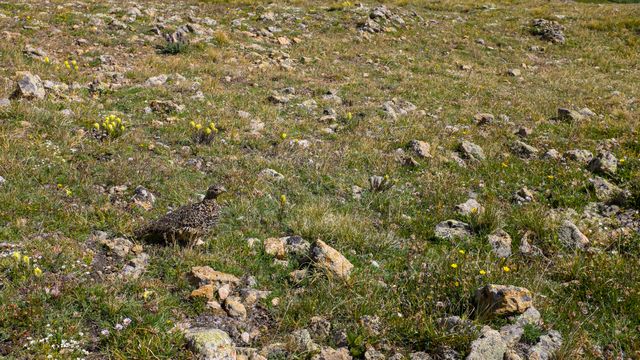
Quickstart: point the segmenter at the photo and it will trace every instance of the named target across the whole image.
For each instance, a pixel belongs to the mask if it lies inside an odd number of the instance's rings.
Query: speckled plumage
[[[173,242],[184,243],[191,243],[196,239],[204,235],[217,225],[221,208],[215,199],[225,189],[220,187],[210,187],[206,197],[201,202],[183,206],[142,227],[135,232],[135,236],[139,239],[150,242],[163,243],[169,243]]]

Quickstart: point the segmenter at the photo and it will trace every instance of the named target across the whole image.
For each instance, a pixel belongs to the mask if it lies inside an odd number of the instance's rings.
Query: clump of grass
[[[544,331],[540,328],[537,326],[533,324],[526,324],[523,328],[524,332],[521,339],[522,342],[532,345],[537,343],[542,335],[544,335]]]
[[[169,55],[176,55],[185,53],[190,50],[190,44],[183,42],[167,42],[164,46],[160,48],[159,52],[162,54]]]

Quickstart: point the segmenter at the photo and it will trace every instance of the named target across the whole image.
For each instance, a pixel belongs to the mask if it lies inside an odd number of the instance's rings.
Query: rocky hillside
[[[639,359],[640,349],[640,5],[547,1],[500,2],[399,0],[382,2],[205,0],[151,1],[0,1],[0,358],[14,359],[233,359],[396,360]]]

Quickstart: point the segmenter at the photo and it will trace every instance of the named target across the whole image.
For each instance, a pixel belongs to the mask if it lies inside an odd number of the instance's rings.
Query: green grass
[[[83,356],[81,348],[102,359],[194,359],[176,325],[207,313],[204,302],[188,299],[193,287],[185,278],[191,267],[205,265],[240,276],[254,275],[260,288],[274,292],[262,303],[273,323],[251,346],[257,348],[285,340],[292,331],[310,326],[317,315],[330,321],[334,332],[346,332],[351,354],[358,357],[371,345],[388,355],[453,348],[464,357],[477,333],[448,333],[437,325],[437,318],[454,315],[497,328],[507,320],[474,320],[473,292],[487,283],[522,286],[531,290],[546,325],[525,328],[525,341],[534,342],[551,328],[561,332],[565,340],[558,359],[598,358],[598,347],[633,357],[639,355],[640,235],[577,221],[596,250],[578,253],[561,247],[556,232],[560,219],[550,215],[573,210],[580,216],[596,198],[589,186],[590,173],[580,163],[541,159],[521,160],[509,151],[517,125],[534,129],[524,141],[541,150],[595,149],[610,138],[614,154],[625,162],[607,179],[631,192],[623,208],[640,211],[640,146],[638,140],[638,70],[640,8],[636,5],[517,2],[487,10],[474,2],[387,1],[387,6],[404,17],[407,28],[363,37],[355,27],[369,15],[351,3],[299,0],[272,5],[243,1],[184,1],[177,4],[142,2],[138,5],[183,17],[169,28],[184,25],[191,5],[200,18],[211,17],[221,24],[191,46],[157,48],[165,39],[153,36],[154,18],[145,14],[132,23],[133,32],[90,27],[84,14],[111,13],[110,6],[92,0],[82,9],[41,3],[41,11],[18,4],[0,3],[0,31],[21,34],[16,40],[0,42],[0,99],[13,93],[15,71],[28,70],[46,80],[88,84],[97,78],[111,84],[111,70],[123,74],[123,82],[96,94],[83,87],[39,100],[15,101],[0,110],[0,174],[7,182],[0,186],[0,244],[0,268],[0,356],[19,359]],[[224,208],[218,228],[197,248],[141,244],[151,260],[142,277],[126,281],[95,276],[91,263],[100,253],[86,241],[96,229],[128,238],[140,224],[196,199],[211,183],[222,183],[230,192],[220,200]],[[321,239],[343,253],[356,266],[349,282],[333,280],[314,272],[300,283],[291,282],[288,274],[300,264],[293,260],[283,268],[259,246],[249,249],[245,239],[277,237],[297,234],[309,241]],[[531,19],[554,19],[566,27],[566,44],[547,44],[527,32]],[[469,222],[476,234],[467,240],[445,241],[434,238],[434,226],[447,218]],[[447,159],[463,139],[482,146],[488,160],[462,168]],[[120,136],[97,141],[91,134],[92,125],[112,113],[122,118],[127,128]],[[486,237],[501,228],[513,237],[513,255],[507,259],[495,258]],[[590,108],[599,115],[577,123],[553,122],[557,107]],[[419,110],[394,120],[386,117],[380,105],[395,97],[413,102]],[[158,198],[150,212],[130,204],[135,186],[144,185]],[[457,215],[453,206],[466,200],[473,191],[486,212],[468,217]],[[297,40],[286,48],[272,38],[251,36],[245,31],[274,25],[282,30],[275,35]],[[144,111],[151,100],[170,100],[186,106],[184,111],[167,114]],[[212,120],[220,131],[210,141],[196,142],[190,122],[209,124]],[[531,242],[542,249],[545,259],[520,256],[518,246],[528,230]],[[430,142],[433,158],[419,159],[407,146],[413,138]],[[272,92],[288,87],[297,90],[290,104],[276,105],[267,101]],[[21,53],[26,42],[47,51],[52,64],[27,58]],[[521,205],[512,202],[513,193],[525,186],[535,192],[535,202]],[[370,175],[389,176],[391,187],[377,192],[368,191]],[[164,87],[144,88],[144,80],[163,73],[173,77]],[[474,113],[494,113],[497,123],[480,127],[473,122]],[[257,176],[265,168],[277,169],[286,179],[275,182]],[[397,148],[416,158],[417,167],[407,167],[397,160]],[[365,316],[379,317],[381,328],[375,333],[361,324]],[[73,353],[63,354],[51,344],[77,340]],[[336,110],[337,121],[319,121],[326,106]],[[14,250],[30,257],[30,265],[18,265],[11,255]],[[322,98],[330,89],[338,89],[341,105]],[[252,119],[265,123],[259,137],[250,133]],[[42,24],[40,29],[26,29],[12,17]],[[102,66],[99,55],[113,55],[116,67]],[[278,15],[275,24],[258,20],[268,10]],[[312,113],[297,105],[312,98],[318,104]],[[322,346],[337,346],[332,335],[316,339]],[[77,59],[79,71],[65,70],[63,61]],[[113,329],[127,317],[133,321],[125,330]],[[354,184],[364,189],[360,199],[351,196]],[[522,70],[521,78],[505,75],[512,67]],[[123,194],[109,194],[110,187],[127,186]],[[233,19],[244,19],[242,28],[230,27]],[[120,6],[114,17],[125,15],[129,6]],[[77,37],[86,38],[88,45],[77,46]],[[63,30],[52,38],[50,25]],[[69,118],[60,113],[63,108],[74,111]],[[249,112],[250,118],[239,117],[238,110]],[[296,140],[310,140],[305,149]],[[203,100],[191,98],[202,90]],[[545,51],[529,51],[533,44]],[[36,265],[44,274],[35,277]]]

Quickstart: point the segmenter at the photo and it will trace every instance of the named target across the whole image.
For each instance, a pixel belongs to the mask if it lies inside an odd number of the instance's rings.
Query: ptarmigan
[[[135,231],[135,235],[138,239],[150,242],[161,243],[168,243],[193,244],[195,240],[199,238],[215,227],[218,221],[221,208],[215,199],[227,190],[221,185],[214,185],[209,187],[205,196],[201,202],[183,206],[142,227]]]

